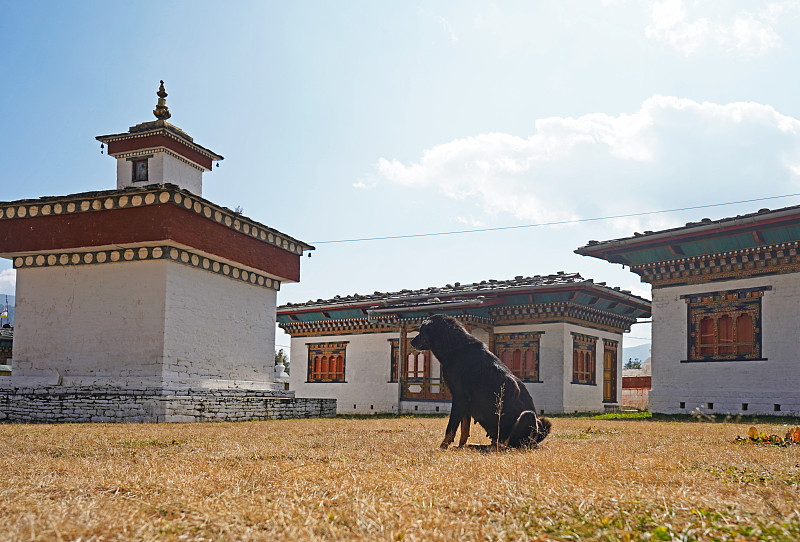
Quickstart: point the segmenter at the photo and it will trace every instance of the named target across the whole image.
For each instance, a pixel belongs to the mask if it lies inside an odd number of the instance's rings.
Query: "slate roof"
[[[579,273],[566,273],[561,271],[550,275],[536,275],[532,277],[517,276],[509,280],[486,280],[469,284],[462,284],[457,282],[440,287],[432,287],[415,290],[404,289],[396,292],[375,292],[371,294],[355,294],[344,296],[335,296],[330,299],[310,300],[304,303],[289,303],[278,307],[278,311],[291,312],[297,310],[318,309],[331,307],[374,304],[378,306],[398,306],[412,302],[416,305],[435,304],[441,303],[439,297],[446,297],[452,301],[455,297],[464,299],[485,294],[501,294],[514,291],[563,286],[590,286],[604,290],[611,294],[628,298],[632,301],[649,305],[650,301],[635,295],[629,291],[607,286],[605,282],[594,283],[593,279],[584,279]]]

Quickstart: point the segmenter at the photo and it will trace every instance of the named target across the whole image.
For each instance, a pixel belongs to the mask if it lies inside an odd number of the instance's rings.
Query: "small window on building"
[[[513,334],[495,334],[495,353],[502,362],[519,378],[524,381],[535,382],[540,381],[539,372],[539,340],[542,333],[517,333]]]
[[[688,306],[688,361],[727,361],[757,359],[761,358],[761,303],[763,292],[768,288],[751,289],[709,293],[685,296]]]
[[[579,384],[595,384],[596,348],[596,344],[597,338],[577,333],[573,333],[573,378],[572,383]]]
[[[307,344],[308,350],[308,382],[345,382],[345,366],[346,348],[347,342],[341,342],[339,343],[321,343]]]
[[[144,182],[148,181],[148,159],[145,158],[143,159],[132,160],[132,166],[133,170],[132,179],[133,182]]]

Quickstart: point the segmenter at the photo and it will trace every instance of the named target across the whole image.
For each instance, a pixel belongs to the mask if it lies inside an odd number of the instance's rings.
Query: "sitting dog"
[[[443,376],[453,398],[450,416],[441,448],[447,448],[454,440],[457,427],[461,425],[460,447],[464,445],[469,434],[470,417],[485,429],[494,446],[501,445],[516,448],[535,446],[547,436],[551,428],[551,422],[546,418],[538,418],[532,398],[524,385],[480,340],[473,336],[454,318],[444,315],[435,315],[423,322],[416,337],[411,340],[411,346],[419,350],[430,350],[440,362]]]

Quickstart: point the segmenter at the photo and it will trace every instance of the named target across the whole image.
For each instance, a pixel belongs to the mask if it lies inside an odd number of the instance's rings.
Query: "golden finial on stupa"
[[[168,109],[166,102],[167,92],[165,91],[164,82],[165,81],[161,80],[159,89],[156,95],[159,97],[156,108],[153,113],[157,119],[161,120],[165,120],[171,118],[171,114]]]

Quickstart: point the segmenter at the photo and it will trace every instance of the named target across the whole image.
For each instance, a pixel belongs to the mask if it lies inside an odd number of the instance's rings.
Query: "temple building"
[[[616,410],[620,404],[623,335],[638,318],[650,317],[650,302],[625,291],[572,274],[559,273],[550,276],[519,277],[503,281],[491,280],[473,284],[449,284],[443,287],[342,297],[281,306],[277,311],[279,326],[291,336],[291,387],[299,397],[321,397],[337,399],[337,413],[418,413],[449,412],[451,397],[441,378],[440,366],[430,351],[415,351],[409,344],[423,320],[433,314],[448,314],[459,319],[471,333],[484,342],[527,386],[539,411],[548,413]]]
[[[763,209],[755,213],[716,220],[705,219],[676,228],[653,232],[637,233],[631,237],[601,242],[592,241],[575,252],[627,266],[652,286],[652,388],[649,394],[650,411],[662,413],[688,413],[697,409],[707,413],[800,415],[800,365],[796,362],[800,332],[800,205],[776,210]]]
[[[117,189],[0,203],[0,257],[10,258],[17,272],[16,307],[11,375],[0,376],[0,418],[21,421],[188,421],[331,415],[335,408],[333,401],[298,399],[274,382],[274,346],[277,293],[282,283],[299,281],[301,255],[314,247],[202,197],[202,175],[224,157],[199,145],[181,129],[167,122],[170,117],[162,80],[154,120],[136,125],[126,132],[96,137],[116,161]]]

